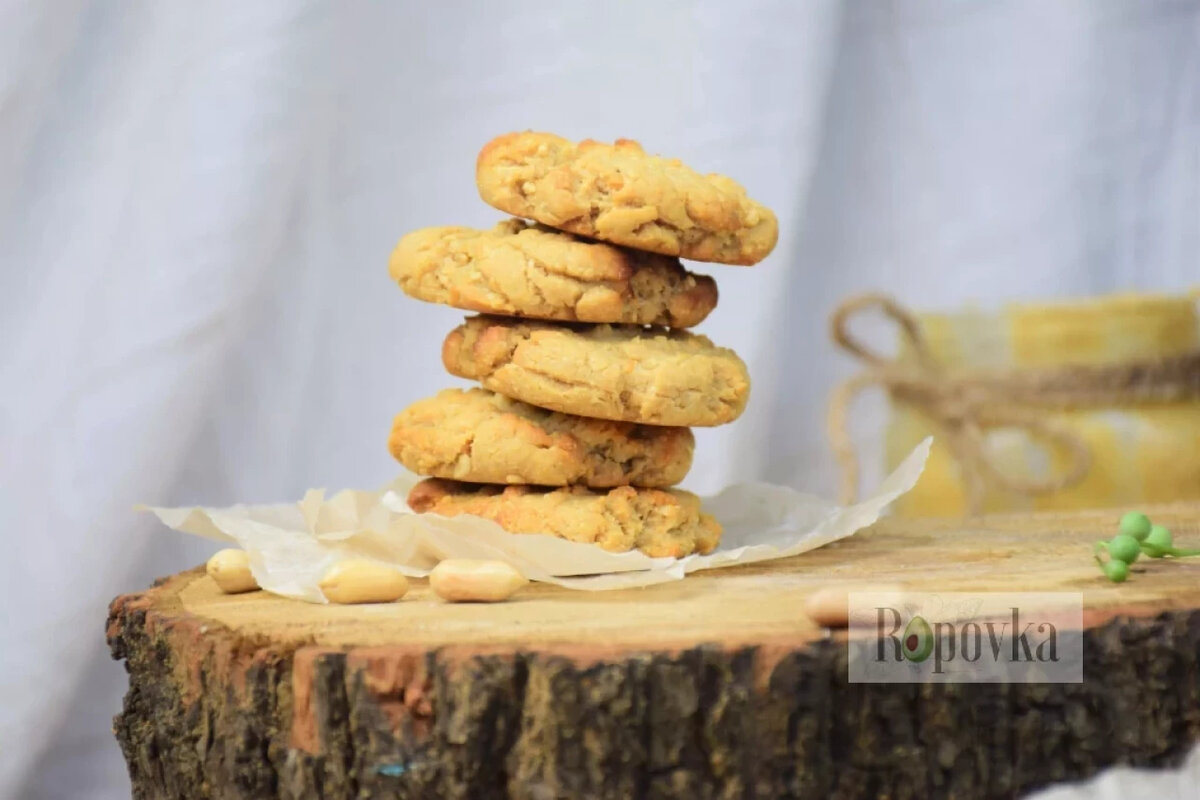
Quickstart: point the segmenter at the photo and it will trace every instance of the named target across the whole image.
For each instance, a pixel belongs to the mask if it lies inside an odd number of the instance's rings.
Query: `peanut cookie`
[[[702,321],[717,304],[716,283],[709,277],[688,273],[676,259],[581,239],[570,234],[512,219],[487,232],[458,226],[421,229],[403,237],[390,258],[390,274],[411,297],[464,309],[547,320],[668,325],[687,328]]]
[[[466,483],[432,478],[419,482],[410,492],[407,503],[416,512],[453,516],[469,514],[490,519],[512,533],[546,534],[576,542],[596,544],[609,551],[620,552],[636,549],[655,557],[681,557],[695,552],[708,554],[717,546],[722,528],[712,516],[701,512],[699,498],[683,490],[641,489],[625,486],[607,490],[594,490],[578,486],[558,489]]]
[[[620,138],[612,145],[588,140],[576,144],[550,133],[521,132],[501,135],[483,147],[476,164],[476,180],[482,199],[496,208],[567,231],[642,250],[703,261],[750,265],[764,259],[776,245],[778,230],[776,217],[768,208],[748,198],[744,188],[728,177],[714,174],[701,175],[677,160],[648,155],[637,142]]]
[[[674,485],[684,478],[692,462],[694,437],[688,428],[649,426],[581,417],[544,410],[482,389],[449,389],[414,404],[395,418],[389,442],[390,453],[410,470],[423,475],[486,483],[557,486],[580,484],[596,488],[629,485],[657,487]]]
[[[446,369],[456,376],[478,380],[484,387],[530,404],[568,414],[657,425],[688,426],[713,426],[733,421],[743,411],[749,394],[749,378],[745,365],[733,351],[713,345],[706,337],[678,330],[634,326],[576,325],[530,322],[498,317],[479,316],[470,318],[446,337],[441,355]]]

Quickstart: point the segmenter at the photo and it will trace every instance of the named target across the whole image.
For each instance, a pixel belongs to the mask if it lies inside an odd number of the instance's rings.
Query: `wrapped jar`
[[[956,516],[970,511],[1001,512],[1102,507],[1134,507],[1141,504],[1200,499],[1200,396],[1194,391],[1195,369],[1189,365],[1177,381],[1182,391],[1117,403],[1026,409],[1040,420],[1071,432],[1075,452],[1020,425],[981,428],[980,449],[990,469],[1020,481],[1051,483],[1069,470],[1081,444],[1087,456],[1081,479],[1051,491],[1016,491],[985,480],[972,510],[962,456],[946,440],[944,426],[933,420],[928,406],[904,401],[902,393],[892,392],[890,421],[886,432],[885,455],[890,470],[928,434],[936,439],[921,481],[897,505],[901,514],[920,516]],[[927,353],[943,379],[953,380],[981,374],[1055,373],[1056,368],[1094,367],[1100,370],[1184,358],[1200,352],[1200,319],[1196,296],[1118,295],[1072,302],[1010,306],[998,312],[973,311],[917,314],[915,318]],[[898,365],[912,364],[916,356],[912,339],[902,343]]]

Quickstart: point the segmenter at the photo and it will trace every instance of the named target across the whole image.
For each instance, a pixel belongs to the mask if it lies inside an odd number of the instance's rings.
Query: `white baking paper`
[[[344,490],[327,499],[323,490],[310,490],[299,503],[221,508],[149,508],[163,523],[176,530],[235,544],[248,552],[252,572],[261,587],[276,594],[318,603],[326,602],[317,585],[327,568],[344,558],[363,558],[390,564],[410,576],[424,576],[443,558],[455,557],[504,560],[532,580],[553,583],[570,589],[599,590],[639,587],[683,578],[689,572],[794,556],[851,535],[876,521],[888,505],[914,486],[923,469],[933,439],[926,439],[885,479],[875,494],[847,508],[787,487],[762,483],[736,484],[703,501],[703,507],[721,523],[725,531],[714,553],[676,558],[652,558],[639,552],[611,553],[595,545],[574,543],[548,536],[509,533],[487,519],[465,515],[451,518],[411,512],[404,499],[418,477],[405,476],[379,492]]]

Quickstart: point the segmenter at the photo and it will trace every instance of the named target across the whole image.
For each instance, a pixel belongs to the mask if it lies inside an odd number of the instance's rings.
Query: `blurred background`
[[[962,0],[883,2],[386,3],[285,0],[199,3],[0,0],[0,525],[7,548],[0,590],[0,798],[129,797],[123,761],[109,729],[126,681],[104,646],[103,625],[108,600],[205,559],[215,547],[163,529],[132,505],[291,501],[311,486],[377,488],[397,471],[384,446],[393,414],[454,381],[442,372],[438,345],[462,313],[409,300],[387,278],[387,254],[403,232],[439,223],[489,226],[502,216],[478,200],[472,173],[479,147],[498,133],[530,128],[578,138],[630,137],[706,172],[728,173],[779,214],[781,237],[776,253],[755,268],[692,265],[719,280],[722,303],[699,331],[742,354],[755,380],[749,409],[735,425],[701,432],[688,488],[707,493],[735,479],[764,479],[831,494],[835,489],[823,418],[828,389],[855,368],[827,340],[828,313],[843,296],[879,288],[920,309],[1075,296],[1130,289],[1182,292],[1200,282],[1200,1]],[[1160,797],[1191,796],[1200,765],[1142,784]],[[869,404],[855,420],[869,463],[877,462],[881,411]]]

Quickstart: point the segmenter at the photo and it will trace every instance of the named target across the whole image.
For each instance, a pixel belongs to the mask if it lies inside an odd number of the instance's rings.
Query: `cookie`
[[[684,426],[713,426],[733,421],[744,409],[749,393],[749,377],[745,365],[733,351],[713,345],[706,337],[678,330],[629,326],[552,324],[485,316],[472,317],[445,338],[441,357],[449,373],[478,381],[486,388],[526,403],[568,414],[657,425]]]
[[[545,534],[576,542],[596,544],[609,551],[620,552],[636,549],[655,557],[681,557],[695,552],[708,554],[717,546],[722,528],[713,517],[701,511],[699,498],[687,491],[624,487],[602,490],[573,487],[559,489],[464,483],[430,477],[414,486],[408,497],[408,504],[416,512],[453,516],[469,514],[490,519],[512,533]]]
[[[712,278],[687,272],[677,259],[585,240],[563,232],[513,219],[486,231],[462,227],[441,227],[418,230],[403,237],[390,258],[390,274],[411,297],[470,310],[547,320],[668,325],[674,327],[690,327],[702,321],[717,304],[717,287]]]
[[[676,160],[646,154],[637,142],[619,138],[613,145],[587,140],[578,144],[548,133],[523,132],[503,135],[486,144],[477,158],[476,179],[482,199],[498,209],[566,231],[641,250],[697,260],[749,265],[764,259],[775,246],[778,233],[777,218],[768,208],[750,199],[741,185],[722,175],[702,175]]]
[[[670,486],[683,480],[691,464],[695,438],[688,428],[649,426],[568,415],[537,408],[482,389],[449,389],[412,405],[395,418],[388,446],[394,457],[412,471],[422,475],[485,483],[557,486],[579,484],[596,488],[629,485],[656,487]]]

